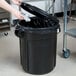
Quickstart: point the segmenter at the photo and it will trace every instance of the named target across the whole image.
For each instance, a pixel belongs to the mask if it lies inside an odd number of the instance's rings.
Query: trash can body
[[[25,34],[24,38],[20,38],[20,49],[21,63],[23,67],[24,70],[29,73],[34,74],[44,74],[49,72],[52,71],[56,64],[56,44],[57,40],[56,42],[57,38],[57,31],[55,30],[53,31],[52,31],[48,33],[44,34],[46,33],[25,33]]]

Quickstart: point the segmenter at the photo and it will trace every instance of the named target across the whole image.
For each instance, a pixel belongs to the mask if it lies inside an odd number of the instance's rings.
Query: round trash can
[[[32,17],[30,22],[26,22],[25,20],[20,21],[16,27],[15,32],[16,36],[18,36],[20,40],[20,50],[21,64],[25,72],[32,74],[36,74],[38,75],[45,74],[51,72],[54,68],[56,64],[56,52],[57,36],[57,30],[60,26],[59,27],[59,23],[52,22],[52,24],[50,21],[50,24],[46,23],[46,21],[37,17]]]
[[[27,72],[31,74],[42,75],[40,74],[45,74],[51,72],[54,68],[56,64],[56,52],[57,36],[57,29],[60,29],[59,22],[55,17],[50,15],[46,12],[34,6],[22,2],[20,6],[25,10],[29,12],[34,15],[35,15],[35,17],[31,17],[30,20],[32,21],[28,22],[27,22],[24,20],[19,21],[16,27],[15,32],[16,36],[18,36],[20,40],[20,50],[21,64],[25,72]]]

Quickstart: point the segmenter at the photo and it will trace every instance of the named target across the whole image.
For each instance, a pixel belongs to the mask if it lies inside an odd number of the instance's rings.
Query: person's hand
[[[20,11],[13,9],[13,12],[10,12],[15,15],[18,19],[23,20],[24,18]],[[22,1],[23,0],[12,0],[13,3],[17,5],[20,5]]]
[[[22,14],[20,13],[22,12],[16,11],[15,10],[15,15],[18,19],[23,20],[24,18]]]
[[[15,11],[11,14],[14,14],[18,19],[23,20],[24,18],[20,11],[16,10],[13,10]]]
[[[23,0],[12,0],[13,3],[17,5],[20,5],[22,1]]]

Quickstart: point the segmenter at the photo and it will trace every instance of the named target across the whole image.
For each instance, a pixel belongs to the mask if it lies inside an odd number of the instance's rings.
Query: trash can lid
[[[48,18],[49,16],[47,12],[42,10],[39,8],[26,3],[22,2],[20,6],[25,10],[34,15],[41,18]]]
[[[45,31],[43,32],[48,31],[52,31],[53,29],[53,31],[58,29],[59,27],[60,29],[59,20],[57,18],[51,15],[50,15],[45,11],[41,10],[41,9],[26,3],[22,2],[20,6],[25,10],[32,14],[36,16],[36,17],[29,18],[32,20],[29,22],[24,21],[26,20],[21,20],[19,23],[19,25],[23,26],[21,27],[25,29],[25,31],[28,31],[31,32],[29,31],[34,32],[41,32]]]

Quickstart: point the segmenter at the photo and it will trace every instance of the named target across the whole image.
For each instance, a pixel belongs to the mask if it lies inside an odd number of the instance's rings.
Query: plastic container
[[[56,64],[56,53],[57,37],[57,29],[59,29],[60,28],[59,23],[59,21],[55,18],[50,15],[49,16],[48,20],[44,18],[44,19],[38,17],[34,17],[30,18],[31,20],[30,22],[26,22],[25,20],[20,21],[16,27],[15,32],[16,36],[18,36],[20,40],[20,50],[21,64],[25,72],[32,74],[41,75],[41,74],[45,74],[51,72],[54,68]]]

